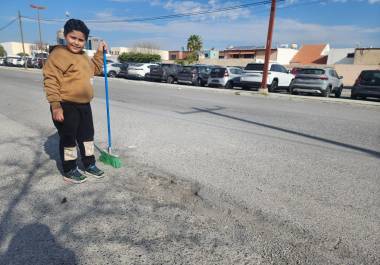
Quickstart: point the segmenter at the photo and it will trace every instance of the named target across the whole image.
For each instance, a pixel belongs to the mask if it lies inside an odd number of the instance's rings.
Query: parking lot
[[[257,89],[244,89],[241,87],[236,86],[232,88],[227,88],[220,86],[198,86],[190,84],[179,83],[175,81],[169,83],[161,80],[151,80],[153,79],[146,80],[146,78],[141,76],[128,76],[125,72],[120,75],[116,72],[108,76],[112,79],[133,84],[148,84],[153,81],[154,81],[157,86],[162,87],[166,87],[180,89],[194,89],[207,90],[219,93],[223,93],[250,96],[260,94]],[[343,87],[341,95],[338,99],[332,95],[329,97],[323,97],[319,94],[311,93],[300,93],[296,95],[291,95],[287,89],[283,88],[265,96],[273,97],[286,100],[317,101],[346,104],[352,104],[367,105],[380,106],[380,99],[371,97],[352,100],[351,95],[351,91],[352,87]],[[27,71],[35,71],[40,72],[39,68],[27,68],[27,70],[22,67],[18,67],[0,66],[5,69]],[[121,65],[118,62],[117,65]]]

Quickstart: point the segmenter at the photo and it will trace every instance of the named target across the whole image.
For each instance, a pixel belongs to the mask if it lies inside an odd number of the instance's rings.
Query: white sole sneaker
[[[100,176],[92,174],[86,171],[85,170],[84,175],[93,177],[97,179],[100,179],[105,177],[105,174],[100,175]]]

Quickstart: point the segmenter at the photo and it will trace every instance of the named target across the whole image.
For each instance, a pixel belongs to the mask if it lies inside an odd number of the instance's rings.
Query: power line
[[[8,23],[2,27],[0,28],[0,32],[1,31],[12,25],[16,20],[17,22],[17,18],[16,18],[12,20]]]
[[[263,6],[271,4],[271,0],[267,0],[265,1],[255,2],[227,7],[216,9],[206,10],[194,12],[182,13],[161,16],[153,17],[146,17],[131,19],[123,18],[119,19],[99,20],[84,20],[85,22],[90,23],[109,23],[132,22],[139,22],[159,20],[180,18],[187,17],[216,13],[220,13],[256,6]],[[321,3],[327,3],[332,0],[320,0],[301,2],[295,3],[297,4],[286,5],[286,0],[278,0],[279,3],[283,2],[285,4],[278,6],[278,9],[285,9],[314,4]],[[47,22],[64,22],[68,19],[41,19],[39,20]],[[35,21],[37,18],[26,16],[22,16],[22,18]]]
[[[267,0],[265,1],[255,2],[244,4],[227,7],[215,9],[199,11],[195,12],[181,13],[161,16],[140,18],[130,19],[122,19],[100,20],[84,20],[88,23],[106,23],[129,22],[138,22],[149,21],[169,19],[186,17],[202,15],[225,12],[256,6],[260,6],[270,4],[272,0]],[[64,22],[66,19],[41,19],[41,21],[52,22]],[[32,17],[23,16],[23,18],[31,20],[36,20]],[[286,0],[280,0],[277,2],[283,2]]]

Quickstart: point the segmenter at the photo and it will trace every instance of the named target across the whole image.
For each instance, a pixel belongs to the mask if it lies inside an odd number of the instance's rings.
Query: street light
[[[41,52],[43,48],[42,38],[40,22],[40,15],[39,11],[42,10],[46,9],[47,8],[43,6],[39,6],[32,4],[31,3],[30,7],[37,10],[38,26],[39,30],[40,46]]]

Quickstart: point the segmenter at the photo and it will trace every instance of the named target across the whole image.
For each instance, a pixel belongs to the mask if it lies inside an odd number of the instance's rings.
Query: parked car
[[[119,77],[127,78],[128,72],[128,67],[132,65],[131,63],[121,63],[120,70],[118,74],[118,78]]]
[[[34,68],[33,62],[33,58],[29,57],[27,59],[27,67],[30,68]]]
[[[130,78],[135,78],[142,79],[146,78],[146,75],[151,72],[151,67],[156,66],[156,64],[150,63],[137,63],[130,65],[127,70],[127,77]]]
[[[213,69],[212,67],[208,80],[208,86],[212,87],[213,86],[222,86],[228,89],[231,89],[236,86],[241,86],[240,79],[242,75],[243,71],[241,68],[233,67],[214,67]]]
[[[182,66],[177,64],[159,64],[151,67],[149,74],[146,75],[147,79],[154,81],[165,81],[168,83],[173,83],[177,81],[178,79],[178,73],[182,70]]]
[[[43,65],[46,63],[47,59],[48,58],[43,58],[39,57],[37,58],[33,58],[31,62],[31,66],[34,68],[42,69]]]
[[[293,70],[290,71],[291,74],[296,75],[297,75],[298,72],[304,68],[299,67],[295,67],[291,69]]]
[[[323,95],[321,96],[329,97],[331,93],[335,93],[335,97],[340,97],[343,89],[343,85],[341,80],[343,77],[339,76],[333,68],[305,68],[300,70],[299,70],[295,78],[292,82],[290,88],[290,93],[295,94],[299,92],[312,93],[317,93]]]
[[[203,86],[207,84],[209,76],[213,67],[215,67],[216,66],[206,65],[192,65],[188,66],[185,66],[178,74],[178,83],[189,84],[195,85],[198,86]]]
[[[5,63],[5,57],[0,57],[0,65],[4,65]]]
[[[22,57],[18,56],[7,56],[5,60],[5,65],[10,66],[14,66],[19,67],[23,66],[25,61],[24,60]]]
[[[380,98],[380,70],[365,70],[360,73],[360,74],[351,90],[351,97],[352,99],[356,99],[360,97],[366,98],[367,97],[373,97]]]
[[[120,71],[121,63],[107,63],[107,76],[110,77],[114,77],[118,76],[118,75]],[[103,67],[102,75],[104,75],[104,69]]]
[[[284,88],[288,90],[291,82],[294,78],[294,75],[289,72],[285,67],[279,64],[270,63],[268,69],[269,69],[268,73],[267,84],[270,92],[274,92],[280,88]],[[244,89],[259,88],[261,84],[263,75],[264,63],[249,63],[244,69],[243,74],[241,78],[241,83]]]

